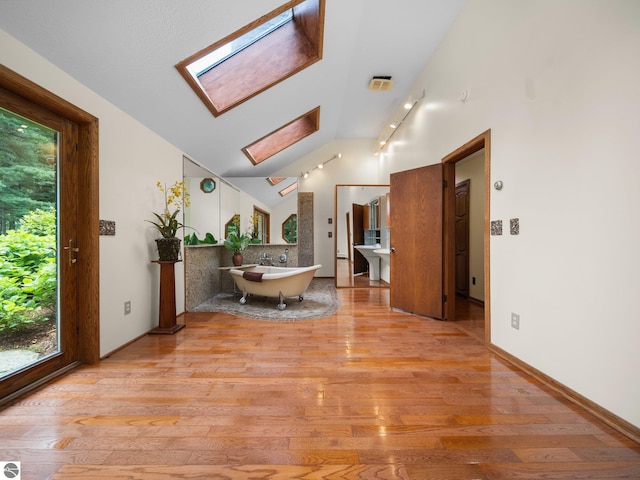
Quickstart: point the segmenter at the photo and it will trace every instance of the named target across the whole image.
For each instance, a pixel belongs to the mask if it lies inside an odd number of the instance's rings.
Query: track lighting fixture
[[[312,171],[318,169],[323,169],[325,165],[337,158],[341,158],[341,153],[337,153],[332,156],[332,157],[325,161],[320,163],[316,166],[310,170],[301,174],[300,176],[305,179],[307,179]]]
[[[393,120],[389,122],[378,138],[378,141],[374,150],[374,155],[380,154],[389,143],[392,137],[402,124],[414,108],[425,96],[424,89],[420,97],[415,97],[411,96],[403,103],[394,116],[396,119]]]

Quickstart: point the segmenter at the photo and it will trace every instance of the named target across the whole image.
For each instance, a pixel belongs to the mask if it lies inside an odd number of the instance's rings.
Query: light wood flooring
[[[359,275],[353,275],[353,263],[348,260],[349,259],[338,258],[336,264],[336,286],[340,288],[344,287],[359,288],[387,288],[390,286],[382,280],[371,280],[367,273]]]
[[[0,411],[0,461],[22,461],[22,479],[417,479],[640,479],[640,447],[488,351],[481,342],[454,325],[389,310],[389,289],[339,289],[342,307],[337,314],[324,319],[296,322],[273,322],[243,319],[220,313],[186,314],[187,327],[173,336],[148,335],[94,366],[83,366]]]

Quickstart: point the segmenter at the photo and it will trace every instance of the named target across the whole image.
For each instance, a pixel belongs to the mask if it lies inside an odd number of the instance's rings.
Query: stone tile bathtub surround
[[[228,271],[220,270],[221,267],[232,267],[232,253],[221,244],[209,245],[185,246],[184,251],[185,285],[185,305],[186,311],[192,311],[197,306],[220,293],[233,291],[233,280]],[[289,249],[287,266],[298,266],[298,246],[287,244],[270,244],[266,245],[251,245],[243,252],[244,264],[257,264],[260,258],[265,252],[277,261],[280,254],[284,253],[285,249]]]

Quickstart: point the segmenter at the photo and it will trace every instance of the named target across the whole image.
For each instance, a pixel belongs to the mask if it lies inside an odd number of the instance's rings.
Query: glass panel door
[[[60,132],[0,107],[0,215],[0,379],[15,374],[60,352],[60,328],[58,248],[58,176]]]
[[[0,401],[78,361],[78,249],[76,243],[78,220],[78,125],[73,122],[4,89],[0,89]]]

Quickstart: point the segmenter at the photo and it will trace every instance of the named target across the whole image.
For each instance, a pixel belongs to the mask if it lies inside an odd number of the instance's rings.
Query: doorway
[[[389,185],[372,184],[336,184],[334,192],[334,212],[335,226],[333,235],[334,239],[334,259],[335,287],[340,288],[388,288],[390,280],[388,262],[379,264],[379,275],[371,276],[368,260],[364,258],[361,252],[356,249],[354,245],[378,245],[382,248],[388,247],[389,231],[389,226],[382,206],[372,214],[371,207],[372,202],[378,204],[382,201],[382,205],[386,204],[389,191]]]
[[[47,319],[54,324],[54,346],[44,356],[5,372],[0,380],[0,403],[4,403],[81,363],[96,363],[99,359],[99,269],[98,244],[99,236],[98,203],[98,123],[96,118],[72,105],[5,67],[0,65],[0,102],[7,119],[5,125],[10,131],[14,121],[18,121],[15,132],[7,131],[7,135],[30,135],[29,129],[44,139],[49,139],[33,149],[35,162],[42,160],[53,169],[53,205],[48,209],[54,212],[48,233],[53,237],[54,259],[37,261],[41,266],[51,270],[51,282],[55,283],[47,307]],[[47,293],[45,288],[35,289],[33,277],[29,277],[31,291],[25,290],[28,307],[34,296]],[[22,213],[16,220],[16,226],[29,224]],[[28,320],[36,318],[34,312],[24,313]],[[28,202],[21,205],[29,210]],[[43,145],[46,155],[41,156]]]
[[[445,170],[445,180],[451,185],[455,185],[471,176],[470,189],[470,208],[476,211],[471,213],[475,226],[470,225],[470,230],[477,232],[471,234],[469,244],[470,263],[468,297],[462,298],[456,294],[457,288],[466,281],[457,281],[456,276],[460,269],[456,264],[458,249],[456,245],[456,227],[458,215],[456,209],[456,188],[447,189],[444,201],[445,231],[444,264],[444,284],[448,297],[456,300],[446,304],[447,318],[458,322],[459,326],[489,345],[491,337],[490,290],[490,190],[491,186],[490,169],[490,149],[491,131],[487,130],[442,159],[442,163],[453,167]],[[473,198],[478,195],[482,198],[474,202]]]
[[[484,342],[484,185],[484,148],[455,164],[456,190],[456,315],[455,321],[458,326]]]

